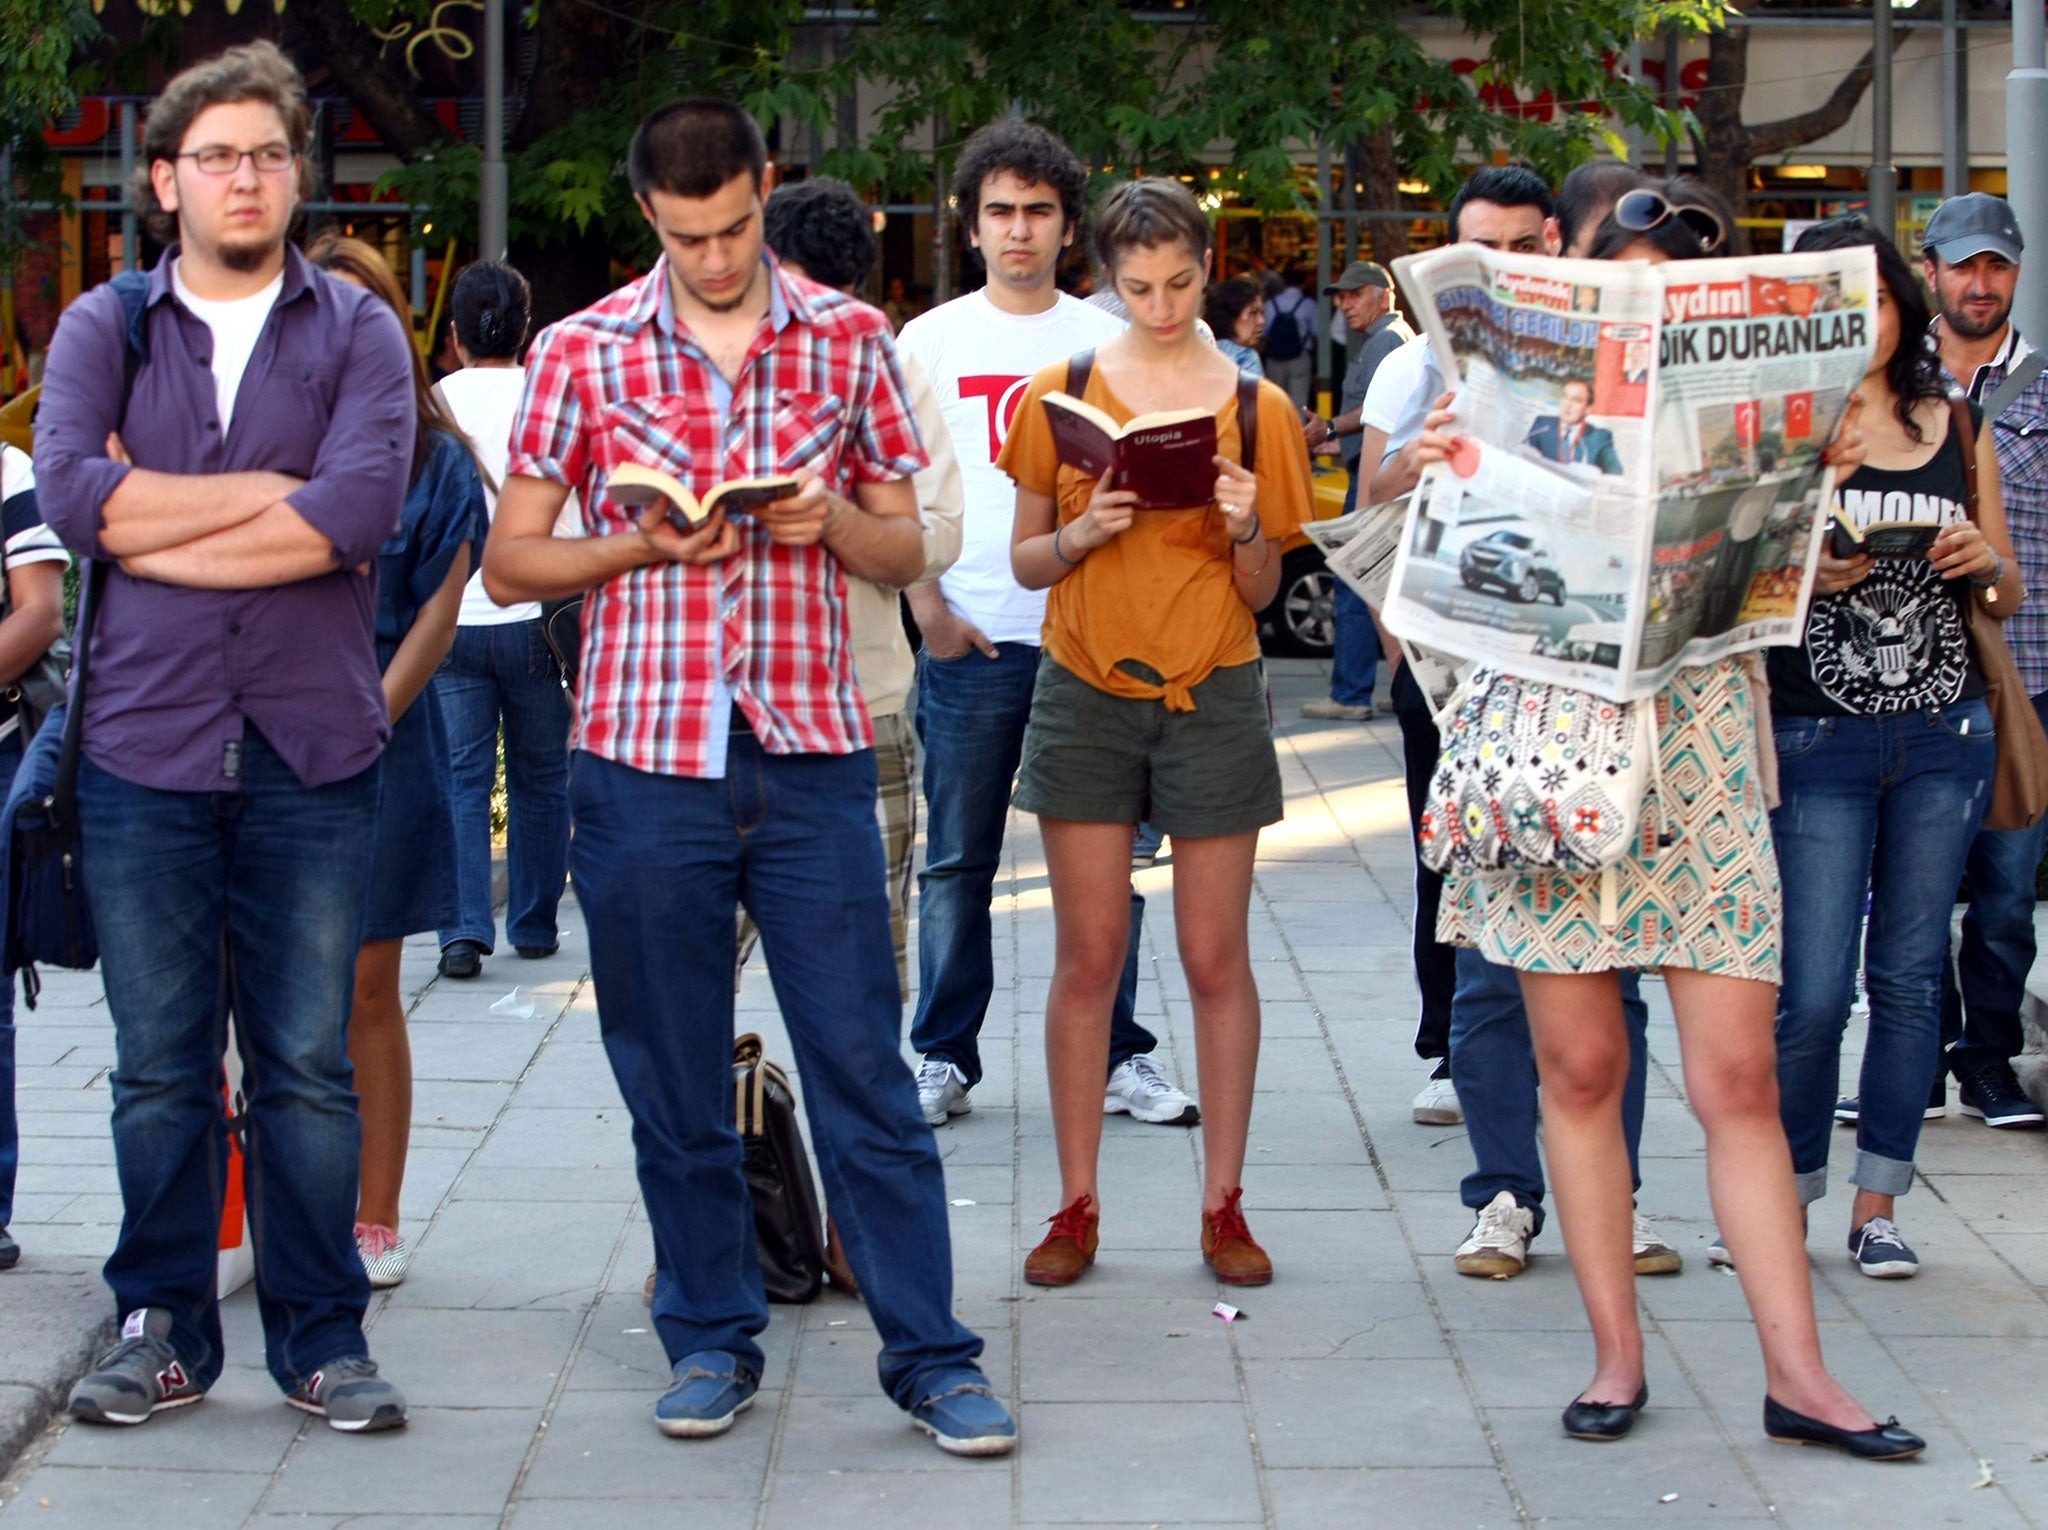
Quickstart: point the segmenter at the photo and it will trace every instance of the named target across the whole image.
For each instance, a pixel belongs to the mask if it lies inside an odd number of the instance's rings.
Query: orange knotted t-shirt
[[[1099,690],[1136,699],[1164,699],[1170,711],[1193,711],[1192,689],[1219,667],[1254,662],[1259,656],[1255,616],[1234,589],[1230,535],[1221,511],[1213,503],[1185,509],[1137,511],[1132,526],[1086,556],[1049,593],[1041,642],[1054,660]],[[1311,516],[1311,469],[1299,417],[1288,394],[1268,380],[1258,387],[1257,506],[1265,540],[1284,540]],[[1059,461],[1041,399],[1067,385],[1068,363],[1061,360],[1033,376],[996,463],[1021,487],[1054,498],[1057,524],[1066,525],[1085,512],[1096,481]],[[1089,377],[1084,399],[1125,424],[1134,413],[1108,389],[1099,366]],[[1219,452],[1243,460],[1235,393],[1218,416]],[[1119,666],[1128,660],[1164,677],[1157,685]]]

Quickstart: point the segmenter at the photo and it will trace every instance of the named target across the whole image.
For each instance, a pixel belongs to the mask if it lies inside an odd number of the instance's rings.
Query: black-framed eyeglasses
[[[180,152],[175,158],[192,160],[200,173],[211,176],[229,176],[238,171],[245,158],[261,173],[280,173],[291,168],[297,159],[295,151],[288,144],[272,142],[243,151],[224,145],[206,145],[194,151]]]
[[[1728,233],[1721,217],[1711,209],[1697,204],[1673,203],[1656,190],[1638,189],[1626,193],[1615,203],[1612,215],[1619,226],[1633,233],[1648,233],[1674,218],[1682,222],[1699,240],[1702,254],[1709,253],[1725,244]]]

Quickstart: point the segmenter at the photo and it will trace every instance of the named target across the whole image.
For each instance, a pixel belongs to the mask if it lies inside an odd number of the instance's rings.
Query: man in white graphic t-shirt
[[[1046,596],[1019,586],[1011,571],[1010,548],[1016,490],[994,464],[1030,378],[1041,367],[1103,344],[1123,331],[1124,323],[1058,290],[1054,279],[1061,254],[1077,237],[1085,208],[1087,170],[1057,137],[1034,124],[1008,118],[977,131],[960,152],[951,189],[960,217],[987,270],[986,286],[909,321],[896,343],[923,368],[937,392],[957,453],[966,491],[961,556],[939,582],[906,592],[923,638],[917,720],[925,751],[923,784],[928,810],[926,865],[919,879],[919,999],[910,1037],[923,1058],[918,1077],[921,1105],[933,1125],[971,1109],[968,1094],[982,1075],[977,1039],[993,992],[991,897],[1039,659]],[[1141,898],[1133,889],[1129,955],[1114,1011],[1105,1109],[1155,1123],[1192,1125],[1200,1118],[1195,1103],[1159,1074],[1150,1055],[1157,1041],[1133,1019]]]

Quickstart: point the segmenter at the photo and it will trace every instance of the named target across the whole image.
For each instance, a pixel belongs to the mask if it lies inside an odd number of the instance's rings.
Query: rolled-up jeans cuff
[[[1828,1171],[1824,1165],[1818,1169],[1795,1173],[1795,1186],[1800,1206],[1806,1206],[1823,1198],[1827,1192]]]
[[[1889,1158],[1859,1149],[1850,1178],[1851,1183],[1868,1192],[1896,1197],[1909,1193],[1914,1175],[1914,1163]]]

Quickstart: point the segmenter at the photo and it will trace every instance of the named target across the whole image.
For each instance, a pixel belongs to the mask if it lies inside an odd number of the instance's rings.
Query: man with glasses
[[[230,1008],[244,1064],[250,1208],[269,1368],[291,1404],[351,1433],[403,1425],[405,1400],[368,1357],[362,1326],[369,1290],[353,1239],[361,1135],[344,1039],[389,720],[373,643],[373,559],[399,523],[415,436],[414,358],[399,319],[371,293],[312,269],[286,239],[309,182],[310,113],[299,74],[272,44],[257,42],[195,66],[170,81],[148,115],[134,196],[153,234],[172,242],[140,294],[102,286],[66,311],[51,346],[36,429],[38,488],[48,524],[103,577],[85,692],[78,808],[116,1052],[112,1126],[125,1218],[104,1272],[122,1322],[120,1341],[73,1390],[69,1411],[85,1422],[128,1425],[202,1398],[223,1367],[215,1272],[228,1148],[220,1058]]]

